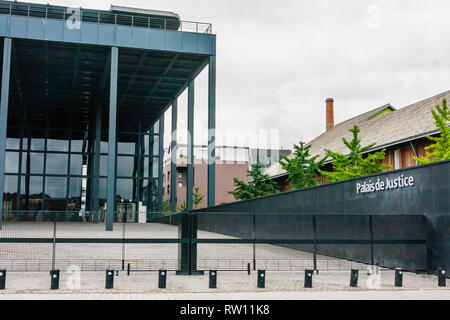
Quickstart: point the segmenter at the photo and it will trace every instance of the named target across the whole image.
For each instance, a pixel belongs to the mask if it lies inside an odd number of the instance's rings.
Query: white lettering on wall
[[[413,187],[415,183],[414,177],[410,176],[406,176],[402,174],[402,175],[392,179],[388,177],[384,180],[380,180],[380,177],[375,181],[369,180],[362,183],[356,183],[356,194],[362,194],[375,192],[389,190],[409,187]]]

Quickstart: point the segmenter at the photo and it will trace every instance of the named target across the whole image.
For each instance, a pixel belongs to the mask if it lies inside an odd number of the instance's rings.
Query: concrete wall
[[[425,266],[430,270],[444,266],[450,271],[450,232],[449,187],[450,160],[427,165],[392,171],[356,179],[300,190],[199,210],[199,228],[214,228],[215,232],[244,237],[248,234],[251,229],[246,218],[241,215],[222,215],[223,224],[202,222],[203,212],[238,213],[256,213],[257,220],[260,213],[274,213],[264,217],[257,225],[258,237],[268,237],[277,232],[287,238],[292,237],[296,238],[309,235],[311,227],[309,223],[304,227],[292,228],[282,219],[296,219],[282,213],[295,213],[299,215],[296,225],[301,225],[301,216],[311,214],[323,215],[318,223],[318,231],[321,236],[328,238],[367,238],[368,215],[379,215],[373,220],[374,236],[377,240],[392,239],[426,240],[426,246],[417,244],[397,245],[375,245],[374,255],[378,264],[390,267],[402,267],[410,269],[421,269]],[[324,245],[318,247],[318,253],[365,262],[368,262],[368,246],[344,245]],[[414,185],[406,187],[361,194],[356,189],[358,183],[392,180],[402,176],[414,178]],[[367,215],[358,217],[352,215]],[[212,215],[208,220],[214,219]]]

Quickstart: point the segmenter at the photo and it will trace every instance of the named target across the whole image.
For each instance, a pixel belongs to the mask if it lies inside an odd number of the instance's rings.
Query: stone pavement
[[[0,294],[0,300],[103,300],[230,300],[234,301],[241,300],[356,300],[450,300],[450,290],[404,290],[394,291],[331,291],[319,292],[315,291],[309,292],[263,292],[231,293],[140,293],[133,294],[109,293],[63,294]]]

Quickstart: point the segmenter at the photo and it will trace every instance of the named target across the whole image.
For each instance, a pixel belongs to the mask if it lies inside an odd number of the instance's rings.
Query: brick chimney
[[[326,98],[326,131],[327,131],[334,127],[334,107],[333,105],[334,101],[332,98],[328,98],[327,100]]]

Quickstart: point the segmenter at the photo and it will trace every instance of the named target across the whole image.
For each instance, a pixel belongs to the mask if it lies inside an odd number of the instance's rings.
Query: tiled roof
[[[376,143],[375,149],[399,143],[406,140],[436,132],[438,131],[436,127],[430,110],[437,104],[441,105],[443,97],[450,101],[450,90],[440,94],[397,110],[383,114],[369,120],[374,115],[379,113],[385,109],[391,107],[390,105],[379,107],[338,124],[328,131],[320,135],[307,144],[311,146],[310,155],[318,155],[321,157],[325,155],[324,149],[329,149],[335,152],[346,154],[349,151],[342,141],[343,137],[351,141],[352,135],[349,131],[355,124],[360,128],[359,137],[363,146]],[[286,173],[282,168],[280,164],[277,163],[266,169],[265,173],[272,177],[282,175]],[[289,157],[293,157],[292,153]]]

